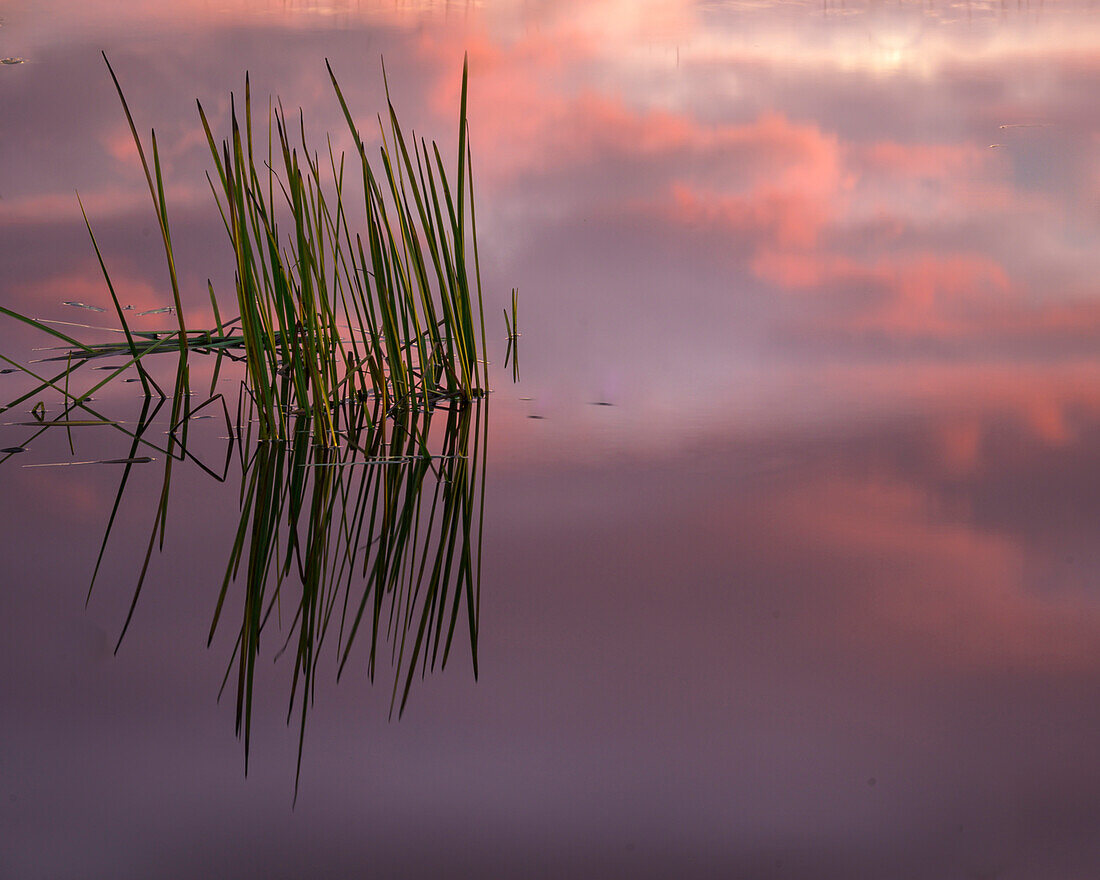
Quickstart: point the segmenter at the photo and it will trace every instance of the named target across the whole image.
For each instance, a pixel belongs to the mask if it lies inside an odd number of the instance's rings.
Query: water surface
[[[536,3],[52,2],[4,6],[0,55],[26,61],[0,67],[0,303],[34,315],[79,321],[63,300],[109,305],[72,190],[80,191],[124,301],[149,310],[171,302],[141,169],[99,51],[108,52],[141,126],[158,129],[189,320],[207,323],[206,278],[229,299],[233,269],[205,178],[208,154],[193,101],[223,118],[248,69],[254,95],[278,94],[339,148],[351,148],[323,64],[329,58],[366,130],[383,103],[380,55],[405,124],[444,140],[454,132],[463,53],[469,52],[472,138],[492,355],[498,368],[491,408],[478,682],[464,657],[418,685],[402,721],[388,722],[388,688],[330,670],[311,713],[297,807],[291,812],[297,732],[284,726],[288,676],[276,666],[261,680],[247,780],[230,705],[215,702],[232,639],[204,643],[237,515],[237,490],[193,470],[177,474],[170,529],[119,655],[112,656],[156,506],[157,474],[138,475],[90,607],[82,603],[119,476],[108,468],[21,468],[69,456],[62,432],[0,465],[1,643],[0,875],[18,877],[562,876],[878,878],[1080,878],[1100,869],[1100,602],[1095,534],[1100,508],[1100,10],[1092,3],[702,3],[677,0]],[[503,369],[504,305],[520,286],[522,382]],[[77,459],[122,456],[127,448],[90,430],[77,435]],[[4,353],[42,344],[9,321],[0,327]],[[132,383],[101,397],[129,418],[141,406]],[[203,441],[215,455],[218,431],[207,421]],[[2,426],[0,447],[25,436]]]

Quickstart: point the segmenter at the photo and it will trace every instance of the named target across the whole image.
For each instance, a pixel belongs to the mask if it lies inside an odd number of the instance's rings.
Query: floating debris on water
[[[105,308],[76,301],[63,301],[62,304],[66,306],[81,308],[101,313],[106,311]]]
[[[126,464],[124,465],[135,464],[150,463],[156,460],[151,457],[137,457],[133,458],[127,458],[104,460],[72,461],[66,462],[57,462],[30,464],[21,466],[25,468],[65,467],[102,464]]]
[[[45,422],[41,420],[32,421],[9,423],[4,423],[11,426],[32,427],[48,427],[52,426],[69,427],[101,426],[118,424],[118,422],[103,420],[60,420]]]
[[[303,464],[301,468],[334,468],[370,466],[390,466],[421,461],[442,460],[466,460],[468,456],[460,455],[408,455],[404,456],[382,457],[331,462],[318,462]]]

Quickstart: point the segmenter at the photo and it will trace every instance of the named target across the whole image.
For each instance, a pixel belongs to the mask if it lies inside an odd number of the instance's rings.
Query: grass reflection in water
[[[236,731],[243,740],[247,765],[252,722],[252,696],[262,641],[279,658],[293,663],[287,722],[296,716],[299,732],[298,772],[308,713],[324,648],[339,678],[349,665],[364,667],[373,682],[378,669],[391,669],[390,713],[402,714],[416,678],[448,663],[459,632],[468,638],[476,678],[480,590],[480,557],[489,399],[438,402],[431,408],[382,412],[382,397],[373,397],[373,409],[351,399],[340,402],[339,446],[318,442],[312,414],[302,410],[285,414],[292,431],[286,439],[259,438],[255,403],[242,382],[234,410],[219,392],[193,408],[190,396],[183,396],[180,416],[161,441],[153,427],[163,427],[168,399],[145,395],[137,422],[70,418],[77,405],[71,401],[51,419],[42,407],[31,420],[11,424],[35,429],[0,458],[5,462],[53,428],[72,432],[106,427],[129,439],[129,448],[99,462],[123,468],[88,589],[90,601],[135,467],[165,460],[159,498],[128,611],[115,650],[119,649],[134,616],[155,550],[165,545],[174,467],[187,463],[222,483],[239,474],[239,521],[226,547],[227,561],[208,635],[209,646],[219,628],[234,627],[237,633],[221,690],[236,689]],[[214,409],[228,432],[223,463],[214,467],[201,459],[189,434]],[[229,608],[240,609],[240,623],[229,622]]]

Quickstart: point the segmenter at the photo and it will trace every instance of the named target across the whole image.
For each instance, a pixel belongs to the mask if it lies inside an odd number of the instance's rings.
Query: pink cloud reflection
[[[927,670],[930,661],[948,668],[995,669],[1019,663],[1030,669],[1091,669],[1095,664],[1095,643],[1100,634],[1100,606],[1072,591],[1043,595],[1026,578],[1028,549],[1008,537],[968,521],[967,517],[953,512],[921,486],[887,475],[823,475],[764,501],[765,517],[781,524],[792,553],[806,555],[812,564],[828,567],[831,560],[843,560],[845,588],[839,606],[833,605],[835,635],[871,651],[886,664],[915,664]]]
[[[754,357],[750,372],[787,377],[792,386],[832,374],[837,410],[859,394],[873,369],[891,389],[884,401],[930,399],[924,376],[934,367],[938,401],[980,397],[972,379],[992,360],[1006,373],[1034,370],[1032,361],[1081,357],[1100,325],[1094,279],[1100,276],[1100,219],[1074,205],[1047,152],[1060,136],[1068,176],[1083,168],[1080,190],[1095,192],[1097,123],[1088,83],[1100,82],[1100,68],[1075,46],[1095,31],[1080,27],[1069,49],[1054,39],[1054,23],[1008,22],[961,67],[957,49],[970,44],[975,32],[936,26],[946,9],[929,9],[917,42],[894,45],[917,14],[881,15],[876,7],[856,7],[848,18],[809,18],[804,8],[735,9],[704,15],[694,3],[658,0],[643,7],[624,3],[494,4],[442,28],[430,5],[270,4],[262,12],[272,40],[293,54],[297,27],[327,17],[336,30],[368,30],[390,58],[402,58],[401,85],[433,133],[452,131],[462,52],[471,58],[470,118],[480,187],[479,218],[487,230],[486,253],[542,253],[556,247],[601,268],[600,295],[584,298],[585,326],[615,326],[638,337],[616,346],[616,369],[652,389],[663,370],[643,358],[658,333],[671,361],[689,365],[692,376],[724,377]],[[711,313],[714,338],[695,338],[696,329],[641,315],[627,327],[615,320],[625,297],[635,295],[627,267],[649,261],[684,279],[683,310]],[[91,217],[147,211],[125,129],[115,124],[97,139],[104,179],[124,178],[134,186],[130,196],[103,184],[90,200]],[[137,3],[138,19],[175,21],[184,8],[200,29],[234,26],[259,14],[252,5],[230,3],[216,13],[198,3],[162,13]],[[76,216],[67,198],[42,192],[8,203],[11,222]],[[1076,392],[1069,378],[1044,416],[1030,397],[1020,410],[1050,438],[1069,436],[1072,421],[1055,415]],[[558,285],[556,270],[502,264],[499,275],[547,302]],[[565,363],[578,338],[548,325],[546,363]],[[188,133],[170,139],[180,166],[204,150],[193,119]],[[1001,131],[998,122],[1037,118],[1037,107],[1049,107],[1057,126]],[[210,205],[198,171],[172,203]],[[659,414],[676,411],[684,382],[662,400],[645,399]],[[1038,54],[1051,62],[1046,79],[1020,81]],[[714,386],[698,389],[699,398],[736,393]],[[857,59],[848,56],[870,42],[878,47]],[[904,364],[921,344],[919,369]],[[804,19],[805,30],[788,28],[793,15]],[[887,43],[901,53],[890,61],[882,53]]]

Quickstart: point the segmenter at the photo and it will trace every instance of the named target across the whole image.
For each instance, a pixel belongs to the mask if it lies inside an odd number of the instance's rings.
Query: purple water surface
[[[329,58],[366,133],[383,104],[381,55],[401,119],[453,155],[463,53],[469,52],[471,129],[481,253],[494,367],[477,683],[464,644],[451,666],[418,684],[402,721],[388,722],[388,684],[326,668],[307,731],[300,795],[292,812],[297,730],[285,727],[287,662],[261,668],[248,779],[229,701],[214,702],[233,638],[204,644],[237,518],[238,488],[180,469],[167,534],[120,654],[111,656],[144,550],[161,472],[139,470],[89,608],[83,600],[119,475],[106,467],[23,469],[69,456],[62,432],[0,465],[0,876],[16,878],[263,877],[698,877],[1072,880],[1100,872],[1100,306],[1100,9],[1091,3],[704,3],[685,0],[443,3],[51,2],[5,4],[0,39],[0,94],[0,304],[42,317],[98,323],[62,301],[110,305],[73,192],[79,189],[123,301],[147,309],[172,302],[144,179],[100,51],[107,51],[142,130],[156,127],[189,320],[208,323],[207,277],[229,303],[233,267],[204,173],[209,166],[195,98],[222,124],[248,70],[257,108],[275,93],[339,150],[352,147],[323,62]],[[504,306],[519,286],[522,383],[503,370]],[[125,455],[123,439],[82,429],[77,459]],[[5,318],[0,352],[24,354],[40,340]],[[133,417],[137,384],[103,391],[102,405]],[[1,426],[0,447],[19,444],[26,429]],[[218,428],[208,420],[204,443],[216,458]],[[0,374],[2,399],[22,381]]]

